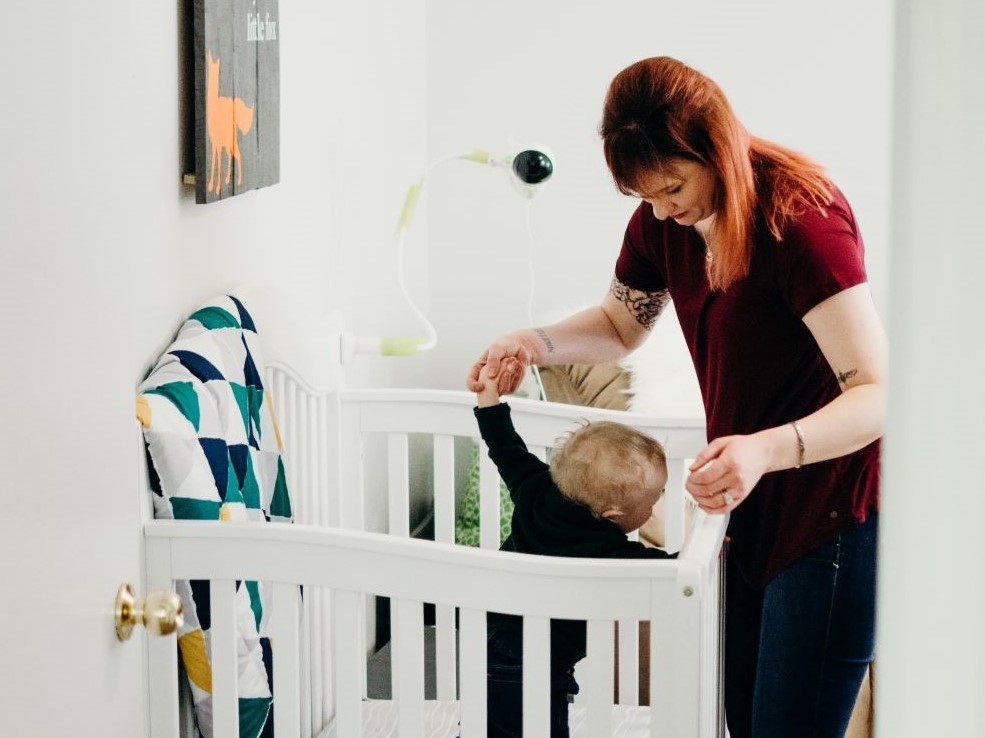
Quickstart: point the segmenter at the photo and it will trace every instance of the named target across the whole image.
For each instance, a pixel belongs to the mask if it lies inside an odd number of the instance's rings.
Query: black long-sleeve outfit
[[[588,508],[570,500],[561,493],[551,477],[548,466],[529,451],[513,426],[509,404],[503,403],[486,408],[474,408],[480,432],[489,450],[489,455],[507,486],[514,505],[510,534],[501,546],[501,550],[555,556],[640,559],[644,558],[665,559],[674,557],[661,549],[651,548],[630,540],[615,523],[595,516]],[[568,670],[585,655],[585,621],[553,620],[552,625],[552,668]],[[522,632],[521,618],[489,612],[488,625],[504,631]]]

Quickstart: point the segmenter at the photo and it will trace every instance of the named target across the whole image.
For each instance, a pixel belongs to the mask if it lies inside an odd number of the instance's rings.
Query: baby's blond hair
[[[587,422],[561,439],[551,458],[550,473],[556,485],[566,497],[591,509],[598,516],[610,508],[621,509],[644,490],[655,473],[666,475],[666,457],[662,445],[651,437],[627,425],[609,421]]]

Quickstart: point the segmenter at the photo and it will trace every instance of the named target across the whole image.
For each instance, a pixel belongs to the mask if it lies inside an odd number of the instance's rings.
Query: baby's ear
[[[601,513],[601,517],[608,520],[616,518],[622,517],[624,513],[620,509],[616,507],[612,507],[605,510]]]

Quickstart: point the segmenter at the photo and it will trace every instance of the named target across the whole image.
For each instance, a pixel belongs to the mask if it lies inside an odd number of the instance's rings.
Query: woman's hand
[[[726,436],[715,439],[700,452],[689,469],[690,473],[684,485],[692,495],[701,509],[707,513],[723,513],[731,511],[745,500],[764,473],[770,469],[772,451],[765,437],[758,434]]]
[[[533,353],[517,334],[510,334],[494,341],[473,365],[467,377],[466,386],[470,391],[479,392],[483,391],[484,383],[480,378],[480,373],[483,367],[488,367],[487,374],[490,381],[496,380],[499,395],[513,394],[519,387],[525,375],[526,370],[534,361]]]

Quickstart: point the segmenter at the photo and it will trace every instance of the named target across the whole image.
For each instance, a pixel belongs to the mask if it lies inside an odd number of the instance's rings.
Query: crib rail
[[[407,461],[403,451],[408,436],[415,433],[431,435],[435,440],[435,480],[448,480],[453,460],[446,449],[449,439],[460,437],[478,440],[478,431],[472,412],[475,401],[474,394],[454,390],[347,390],[337,393],[343,438],[339,451],[344,457],[338,467],[347,475],[339,481],[342,489],[355,490],[363,488],[361,470],[358,465],[344,463],[345,459],[361,457],[361,440],[371,434],[387,434],[392,468],[401,468]],[[610,420],[632,425],[652,435],[663,444],[669,463],[667,526],[668,549],[677,551],[683,542],[685,525],[684,487],[685,465],[705,444],[705,428],[700,418],[667,419],[626,412],[509,397],[514,425],[530,449],[543,458],[561,435],[577,426],[580,420]],[[498,476],[483,447],[480,457],[482,493],[482,500],[489,506],[481,510],[488,526],[483,528],[483,547],[496,548],[500,543],[491,533],[498,533]],[[365,511],[359,508],[359,501],[354,499],[346,505],[352,514],[343,518],[354,527],[362,527]],[[409,497],[406,479],[391,479],[391,502]],[[454,511],[450,509],[436,511],[436,518],[446,517]],[[436,496],[436,505],[454,501]],[[400,531],[392,526],[390,532],[397,535]],[[399,526],[406,524],[399,518]]]
[[[360,673],[365,654],[360,647],[360,600],[365,593],[389,597],[396,601],[400,615],[395,621],[396,681],[395,699],[400,716],[400,736],[423,736],[422,644],[420,615],[423,601],[461,608],[462,738],[485,734],[485,613],[490,610],[524,615],[526,641],[524,671],[544,678],[524,680],[525,719],[530,735],[547,734],[546,665],[549,618],[587,619],[589,626],[589,650],[600,654],[611,648],[612,623],[618,620],[653,621],[655,631],[674,635],[652,638],[651,661],[655,667],[651,687],[651,736],[712,736],[700,723],[708,696],[699,678],[703,649],[717,648],[717,639],[704,628],[709,610],[717,610],[717,587],[723,518],[699,515],[679,566],[667,561],[622,561],[533,557],[410,539],[400,540],[381,534],[304,525],[276,526],[241,523],[154,521],[145,525],[149,588],[168,588],[175,579],[210,579],[212,583],[214,738],[238,736],[233,608],[234,581],[244,579],[260,581],[273,588],[275,731],[277,735],[299,735],[305,718],[299,696],[301,623],[297,585],[324,590],[331,603],[337,734],[357,738],[362,735],[362,691],[351,675]],[[150,652],[152,738],[178,738],[174,638],[154,639]],[[612,670],[601,663],[584,679],[591,735],[611,734]]]
[[[407,476],[408,438],[415,433],[433,437],[435,523],[437,540],[447,540],[455,502],[452,492],[454,468],[454,439],[467,438],[481,443],[473,413],[474,395],[465,391],[391,389],[322,391],[309,385],[289,366],[274,363],[267,368],[267,381],[282,429],[297,518],[300,522],[364,529],[367,524],[365,485],[366,439],[375,435],[386,437],[391,534],[405,534],[410,521],[402,513],[411,492]],[[701,418],[661,418],[638,413],[577,406],[509,397],[514,423],[530,449],[543,458],[559,437],[583,420],[609,420],[629,424],[653,435],[664,446],[670,469],[666,499],[667,548],[676,552],[682,546],[686,526],[684,480],[686,464],[705,445],[705,427]],[[483,508],[482,547],[497,548],[498,474],[482,449],[480,474]]]

